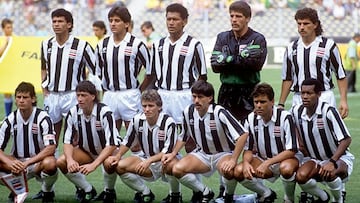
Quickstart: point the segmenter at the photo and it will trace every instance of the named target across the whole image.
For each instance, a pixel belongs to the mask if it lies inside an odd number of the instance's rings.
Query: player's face
[[[268,95],[260,95],[258,96],[253,98],[254,106],[254,112],[258,115],[259,115],[263,118],[267,120],[271,118],[272,114],[272,110],[274,105],[274,100],[268,100],[270,99],[266,96]]]
[[[72,24],[69,22],[67,22],[64,16],[62,16],[56,17],[56,16],[52,18],[52,27],[55,34],[57,34],[68,33],[70,28],[71,28]]]
[[[83,111],[87,112],[91,112],[94,104],[95,96],[87,92],[76,92],[77,98],[78,103],[80,108],[84,110]]]
[[[303,105],[308,108],[315,108],[318,102],[318,100],[320,96],[320,94],[318,94],[314,91],[315,85],[302,85],[301,90],[301,96]]]
[[[315,30],[317,26],[317,22],[316,24],[314,23],[309,19],[298,19],[297,22],[298,28],[298,32],[302,38],[307,37],[311,37],[316,36]]]
[[[230,18],[231,22],[232,30],[237,33],[241,33],[246,29],[247,29],[249,21],[250,21],[250,17],[245,17],[242,13],[235,11],[230,11]]]
[[[152,29],[150,28],[148,28],[144,26],[144,27],[141,28],[141,31],[144,37],[146,37],[146,38],[150,36],[152,32]]]
[[[11,36],[13,31],[13,25],[11,24],[6,24],[3,29],[4,36]]]
[[[109,22],[111,31],[113,34],[123,34],[127,32],[127,28],[129,27],[129,23],[125,23],[120,17],[116,16],[113,16],[109,18]]]
[[[142,108],[147,120],[155,121],[155,123],[161,110],[161,107],[157,106],[155,102],[151,101],[142,101]]]
[[[200,116],[204,116],[207,111],[209,106],[213,99],[213,97],[212,96],[208,97],[202,94],[198,94],[194,93],[192,94],[193,104],[195,104],[195,107],[199,113]]]
[[[105,34],[105,30],[95,26],[93,26],[93,30],[94,34],[98,39],[102,39],[103,38]]]
[[[166,22],[168,31],[170,35],[178,35],[183,33],[183,29],[187,23],[187,20],[181,18],[180,13],[176,12],[168,12],[166,15]]]
[[[31,97],[29,92],[17,92],[15,96],[15,99],[17,107],[20,110],[27,110],[32,109],[33,105],[34,102],[35,104],[36,99],[35,97]]]

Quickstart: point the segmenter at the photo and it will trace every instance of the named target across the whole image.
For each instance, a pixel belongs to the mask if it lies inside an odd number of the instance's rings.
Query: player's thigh
[[[138,156],[130,156],[125,158],[124,158],[119,161],[117,167],[117,171],[120,173],[128,172],[132,173],[136,173],[136,168],[138,164],[142,161]]]
[[[94,159],[90,156],[88,152],[86,152],[83,150],[77,147],[76,146],[73,150],[73,159],[79,163],[79,165],[87,164],[93,161]]]
[[[296,180],[301,184],[302,184],[306,183],[309,179],[314,177],[318,174],[319,168],[316,162],[311,160],[308,160],[301,165],[297,171],[296,176]]]
[[[205,173],[209,171],[210,169],[210,163],[207,164],[202,160],[197,157],[192,153],[190,154],[188,154],[177,162],[174,166],[173,172],[176,173]]]

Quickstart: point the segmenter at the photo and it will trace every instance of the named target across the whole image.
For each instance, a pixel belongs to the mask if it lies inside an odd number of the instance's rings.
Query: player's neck
[[[64,34],[66,33],[62,34],[56,35],[56,40],[59,45],[61,45],[65,44],[65,43],[69,38],[70,34],[68,33]]]
[[[180,39],[184,32],[180,32],[176,33],[170,34],[170,37],[169,37],[171,41],[171,42],[175,42],[179,39]]]
[[[307,37],[302,37],[302,40],[305,46],[307,46],[311,44],[316,38],[316,35],[312,35]]]
[[[29,109],[19,109],[19,111],[24,121],[27,121],[30,117],[32,113],[33,109],[33,108]]]
[[[249,28],[247,27],[246,27],[243,29],[238,31],[234,31],[233,29],[233,33],[234,33],[236,39],[239,39],[247,33]]]
[[[119,44],[125,37],[127,32],[122,32],[124,33],[113,33],[113,37],[114,41],[115,44]]]

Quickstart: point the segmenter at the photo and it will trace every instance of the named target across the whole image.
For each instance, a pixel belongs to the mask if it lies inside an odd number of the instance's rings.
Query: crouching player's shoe
[[[152,203],[154,201],[155,197],[155,196],[152,192],[151,190],[150,193],[145,195],[142,195],[142,203]]]
[[[53,203],[54,201],[55,194],[52,190],[52,192],[41,192],[43,193],[42,198],[42,203]]]
[[[160,202],[162,203],[183,203],[181,193],[179,192],[175,193],[172,193],[170,194],[165,198]]]

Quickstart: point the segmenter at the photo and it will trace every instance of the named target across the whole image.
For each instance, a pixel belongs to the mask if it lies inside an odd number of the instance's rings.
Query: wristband
[[[329,159],[329,162],[333,163],[333,164],[336,170],[338,167],[337,163],[334,159],[330,158],[332,159]]]
[[[278,103],[278,106],[280,106],[284,108],[286,106],[282,103]]]

